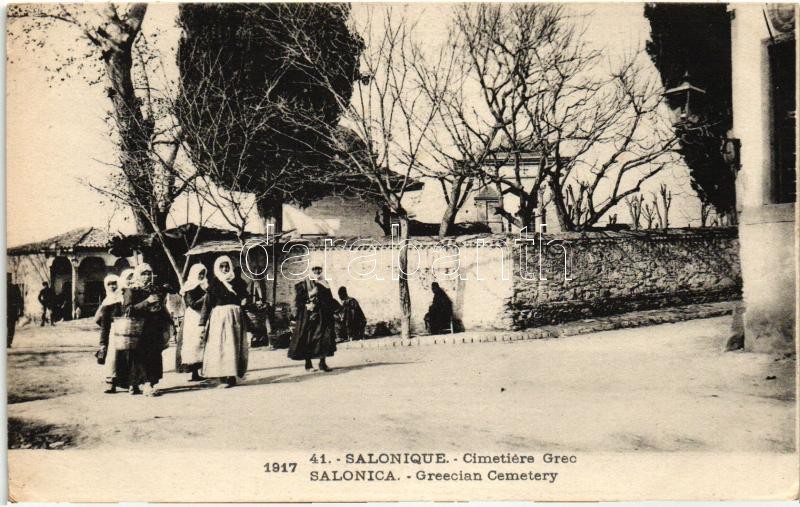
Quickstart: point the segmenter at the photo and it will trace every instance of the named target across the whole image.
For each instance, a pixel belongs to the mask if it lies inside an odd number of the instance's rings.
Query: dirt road
[[[17,439],[17,445],[89,448],[228,449],[245,450],[306,448],[519,450],[523,448],[582,451],[702,451],[787,452],[794,448],[794,359],[757,354],[720,352],[730,326],[730,316],[547,340],[340,351],[330,362],[335,371],[306,373],[301,364],[288,361],[284,351],[252,350],[246,382],[231,390],[186,382],[188,375],[171,372],[174,348],[163,353],[167,370],[158,398],[103,393],[102,374],[91,353],[97,334],[89,325],[70,324],[55,328],[20,329],[9,357],[9,415],[12,425],[24,433],[38,428],[56,437]]]

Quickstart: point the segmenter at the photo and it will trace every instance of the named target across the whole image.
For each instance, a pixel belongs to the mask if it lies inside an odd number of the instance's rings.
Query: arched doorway
[[[50,275],[51,285],[56,296],[56,303],[53,312],[53,320],[70,320],[72,315],[72,266],[69,260],[65,257],[55,257],[50,268]]]
[[[81,317],[87,317],[93,315],[96,311],[105,296],[105,292],[103,284],[103,280],[107,273],[107,268],[102,258],[96,257],[86,257],[80,263],[78,267],[78,285],[77,296]]]

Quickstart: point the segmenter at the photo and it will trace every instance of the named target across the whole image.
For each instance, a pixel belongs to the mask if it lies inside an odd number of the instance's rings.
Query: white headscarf
[[[133,280],[129,281],[129,278],[134,275],[134,269],[129,268],[122,271],[118,278],[118,293],[121,294],[122,289],[131,287]]]
[[[139,288],[144,288],[145,284],[142,279],[142,275],[144,271],[152,271],[152,267],[146,263],[141,263],[134,268],[134,277],[131,286]],[[152,278],[151,280],[146,283],[152,283]]]
[[[100,306],[105,306],[116,303],[121,300],[119,296],[119,276],[112,274],[108,274],[104,279],[105,297]],[[113,283],[117,283],[117,289],[111,290],[109,286]]]
[[[214,276],[231,292],[235,292],[231,284],[235,277],[234,269],[233,271],[234,266],[230,258],[226,255],[222,255],[217,258],[214,263]],[[227,273],[221,272],[221,265],[227,262],[230,267]]]
[[[203,281],[199,279],[199,275],[207,271],[205,266],[200,263],[196,263],[190,267],[189,273],[188,273],[186,281],[183,285],[180,292],[182,295],[194,289],[199,286]]]

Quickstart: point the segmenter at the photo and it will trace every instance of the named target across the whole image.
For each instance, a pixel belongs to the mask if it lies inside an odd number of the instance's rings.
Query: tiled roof
[[[42,241],[30,243],[8,249],[8,255],[17,255],[40,252],[69,251],[94,251],[107,249],[110,246],[112,235],[105,231],[94,227],[84,227],[75,229],[70,231]]]

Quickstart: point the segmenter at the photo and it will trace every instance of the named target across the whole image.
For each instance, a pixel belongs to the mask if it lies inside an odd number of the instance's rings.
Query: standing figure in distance
[[[192,375],[190,381],[196,381],[203,380],[199,373],[203,363],[204,344],[203,339],[203,330],[200,326],[201,313],[206,299],[206,290],[208,286],[208,281],[206,275],[207,271],[204,265],[198,263],[191,266],[187,278],[180,291],[184,301],[185,310],[181,327],[177,337],[176,358],[176,372],[191,372]]]
[[[288,353],[289,358],[296,360],[304,360],[307,372],[313,369],[312,359],[319,358],[319,369],[323,371],[331,371],[326,362],[326,357],[333,356],[336,350],[335,313],[339,307],[322,275],[322,267],[314,266],[310,278],[299,282],[295,286],[295,317],[296,323]]]
[[[11,273],[7,273],[7,346],[9,349],[12,345],[14,335],[17,322],[21,316],[23,311],[24,302],[18,285],[12,283]]]
[[[199,325],[205,342],[202,371],[202,375],[207,378],[217,378],[221,381],[219,387],[232,387],[236,385],[238,377],[243,377],[247,369],[249,346],[246,335],[243,307],[247,302],[246,286],[242,279],[236,277],[233,263],[228,256],[222,255],[214,261],[214,279],[209,281],[205,300],[201,313]]]
[[[54,308],[56,301],[56,295],[53,289],[49,285],[46,281],[42,283],[42,288],[38,295],[38,300],[42,307],[41,327],[44,326],[47,321],[53,326],[55,325],[53,315]]]

